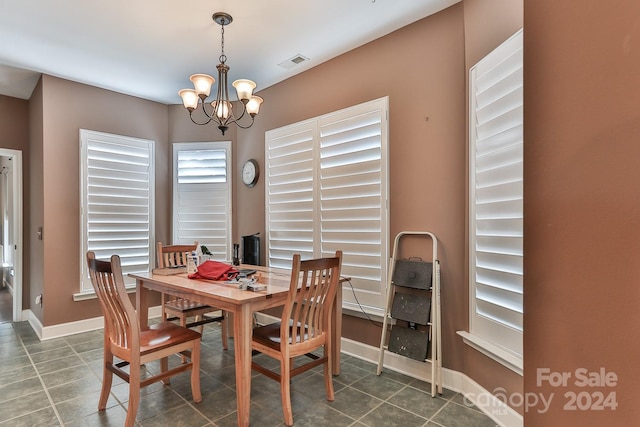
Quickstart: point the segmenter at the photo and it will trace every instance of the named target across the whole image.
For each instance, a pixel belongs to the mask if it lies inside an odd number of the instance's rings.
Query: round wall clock
[[[245,185],[249,187],[253,187],[257,183],[259,176],[259,169],[257,161],[253,159],[248,159],[244,164],[242,168],[242,180]]]

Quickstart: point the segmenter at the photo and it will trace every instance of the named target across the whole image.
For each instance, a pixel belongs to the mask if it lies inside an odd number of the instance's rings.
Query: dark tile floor
[[[0,323],[4,322],[8,322],[12,321],[13,309],[13,299],[7,287],[0,286]],[[0,281],[2,280],[0,277]]]
[[[101,385],[102,331],[94,331],[40,342],[28,322],[15,323],[0,323],[0,426],[123,426],[128,398],[128,385],[116,377],[106,411],[97,413],[97,404]],[[389,371],[375,376],[375,365],[344,354],[340,376],[334,378],[335,402],[327,402],[324,396],[324,385],[320,368],[295,377],[292,382],[292,396],[295,426],[409,427],[414,426],[478,427],[495,426],[494,422],[475,408],[468,405],[460,394],[446,390],[442,396],[433,398],[427,393],[430,388],[427,383]],[[170,387],[157,383],[143,389],[137,420],[139,426],[233,426],[237,425],[233,350],[222,351],[219,324],[207,325],[203,338],[201,376],[203,400],[198,405],[192,401],[188,373],[173,378]],[[259,374],[255,374],[252,381],[251,426],[272,427],[283,425],[278,383]],[[158,370],[157,363],[145,366],[150,371]],[[179,363],[179,357],[173,357],[173,363]]]

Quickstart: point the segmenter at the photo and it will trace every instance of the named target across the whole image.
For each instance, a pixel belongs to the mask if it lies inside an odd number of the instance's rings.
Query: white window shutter
[[[231,147],[228,141],[211,143],[173,143],[174,161],[173,243],[177,244],[187,244],[196,241],[205,246],[213,253],[214,260],[230,261],[231,231],[231,180],[229,176]]]
[[[523,311],[523,77],[523,37],[520,31],[491,53],[470,70],[470,225],[471,333],[515,354],[522,355]]]
[[[342,274],[352,279],[348,292],[343,293],[343,304],[359,310],[361,305],[370,312],[382,311],[385,304],[385,283],[388,253],[387,172],[387,122],[388,98],[382,98],[309,120],[267,132],[266,139],[267,178],[266,186],[267,254],[269,266],[290,268],[293,253],[300,253],[305,258],[328,256],[340,250],[344,252]]]
[[[266,192],[267,256],[269,265],[273,267],[291,268],[293,254],[299,253],[303,259],[314,258],[315,212],[316,197],[314,186],[314,175],[315,141],[317,137],[317,124],[313,121],[306,121],[297,124],[267,132],[266,155]]]
[[[341,249],[345,253],[342,270],[343,275],[351,277],[356,296],[351,292],[344,292],[343,299],[349,304],[361,304],[371,307],[384,307],[384,285],[386,278],[386,234],[387,226],[385,205],[386,201],[385,177],[386,167],[383,158],[383,137],[386,138],[386,99],[361,105],[320,117],[320,170],[319,189],[320,193],[321,253],[323,257]]]
[[[89,280],[85,257],[86,251],[95,251],[97,259],[109,259],[114,253],[120,256],[126,284],[130,284],[134,281],[125,276],[129,273],[149,272],[153,244],[154,204],[154,191],[153,142],[150,141],[84,130],[80,130],[81,145],[82,245],[82,272],[81,291],[90,291],[92,286]]]

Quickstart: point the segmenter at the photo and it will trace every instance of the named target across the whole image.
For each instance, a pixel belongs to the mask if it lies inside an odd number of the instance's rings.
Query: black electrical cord
[[[367,314],[357,298],[354,287],[353,286],[350,278],[343,278],[349,285],[353,294],[355,300],[361,311],[368,320],[373,324],[378,327],[382,329],[382,324],[379,322],[377,322],[372,319],[371,318],[368,313]]]

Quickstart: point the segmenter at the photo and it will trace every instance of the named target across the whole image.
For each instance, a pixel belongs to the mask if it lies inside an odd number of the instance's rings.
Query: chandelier
[[[216,99],[209,103],[205,101],[209,97],[211,88],[215,81],[212,76],[205,74],[193,74],[190,78],[194,85],[194,89],[183,89],[178,92],[182,99],[184,107],[188,110],[192,122],[198,125],[205,125],[213,121],[224,135],[230,124],[234,123],[239,127],[245,129],[251,127],[258,112],[263,99],[252,94],[257,84],[250,80],[242,79],[234,81],[232,85],[236,90],[242,110],[237,117],[232,108],[232,104],[229,98],[227,76],[230,68],[226,64],[227,57],[224,52],[224,27],[232,22],[232,18],[228,13],[218,12],[212,15],[212,20],[221,26],[221,53],[217,67],[218,75],[218,82]],[[201,123],[193,118],[193,112],[200,106],[205,118]]]

